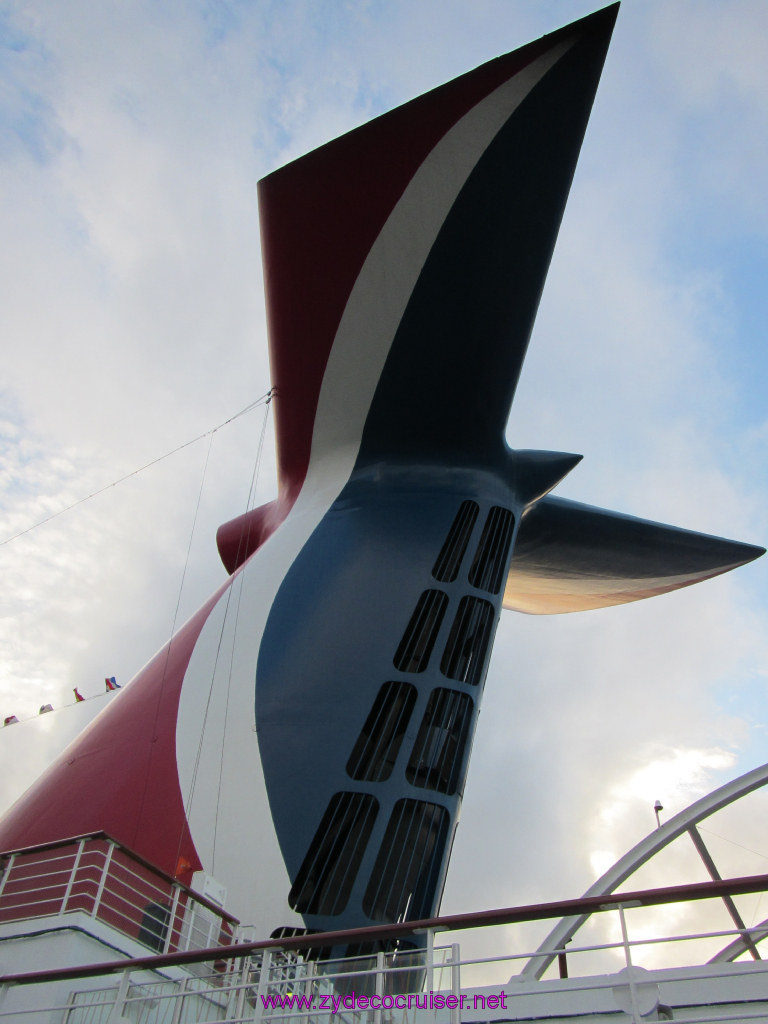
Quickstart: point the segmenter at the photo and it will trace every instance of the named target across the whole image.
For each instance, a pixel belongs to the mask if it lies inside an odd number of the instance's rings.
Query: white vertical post
[[[5,869],[0,877],[0,896],[2,895],[8,876],[9,876],[16,859],[17,854],[13,852],[8,859],[6,864]]]
[[[213,933],[214,923],[219,921],[218,917],[209,916],[208,925],[205,943],[205,948],[210,948],[213,944]],[[218,940],[218,931],[216,937]]]
[[[115,845],[114,843],[110,841],[108,847],[103,863],[96,895],[92,912],[92,917],[96,920],[110,868]]]
[[[167,953],[169,950],[175,926],[180,894],[180,887],[176,884],[173,885],[173,895],[169,918],[167,931],[163,947],[163,953]]]
[[[244,955],[241,960],[239,972],[239,981],[235,982],[237,991],[234,1009],[234,1020],[240,1020],[244,1015],[244,1008],[251,967],[251,957],[248,955]]]
[[[451,949],[451,988],[452,994],[458,998],[458,1004],[456,1008],[451,1009],[451,1024],[461,1024],[461,991],[460,968],[460,948],[459,944],[452,944]]]
[[[637,994],[631,955],[631,949],[629,943],[623,904],[618,904],[617,908],[619,913],[623,944],[627,966],[627,973],[632,1013],[633,1024],[642,1024],[637,999]]]
[[[434,990],[434,945],[435,933],[434,929],[427,929],[426,957],[426,986],[428,994]]]
[[[66,911],[66,905],[71,893],[79,866],[85,844],[85,839],[81,839],[79,843],[73,866],[71,870],[65,893],[62,900],[62,904],[59,913],[63,915]]]
[[[74,992],[70,992],[67,997],[66,1006],[64,1012],[64,1016],[62,1020],[62,1024],[69,1024],[72,1014],[75,1009],[76,995]],[[2,1005],[2,1001],[0,998],[0,1006]]]
[[[261,1020],[264,1007],[262,997],[267,995],[269,986],[269,979],[271,968],[271,961],[272,949],[265,949],[262,953],[259,978],[254,1009],[253,1022],[257,1022]]]
[[[374,1011],[374,1024],[381,1024],[382,1018],[382,1014],[381,1001],[384,994],[384,980],[385,958],[384,953],[380,951],[376,955],[375,993],[378,998],[378,1006]]]
[[[113,1007],[108,1019],[108,1024],[119,1024],[122,1017],[126,999],[129,991],[130,979],[130,970],[124,970],[121,975],[117,993]]]
[[[178,993],[175,997],[174,1002],[174,1006],[171,1024],[180,1024],[182,1013],[184,1006],[186,990],[189,979],[185,977],[181,979],[178,989]]]
[[[313,1003],[315,975],[316,975],[316,961],[307,961],[305,964],[305,969],[304,994],[306,999]],[[307,1016],[307,1024],[309,1024],[313,1019],[311,1015]]]

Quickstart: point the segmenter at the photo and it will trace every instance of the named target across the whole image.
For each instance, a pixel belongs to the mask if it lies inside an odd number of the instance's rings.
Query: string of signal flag
[[[73,688],[74,700],[63,706],[66,707],[102,697],[106,694],[122,688],[117,682],[115,676],[106,678],[105,676],[105,689],[104,693],[96,694],[91,696],[85,697],[81,695],[77,687]],[[56,710],[50,703],[41,705],[37,716],[30,716],[24,719],[20,719],[15,715],[6,716],[3,720],[3,727],[22,723]]]

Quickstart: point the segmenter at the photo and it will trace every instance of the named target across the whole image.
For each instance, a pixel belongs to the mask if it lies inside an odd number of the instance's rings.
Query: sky
[[[0,812],[105,703],[104,676],[125,684],[225,577],[214,546],[216,526],[245,510],[254,476],[256,504],[275,497],[274,432],[264,403],[210,434],[270,389],[255,183],[283,163],[422,92],[595,9],[583,0],[324,0],[67,0],[0,0],[0,340],[3,370],[0,391],[0,717],[16,714],[21,724],[0,731]],[[767,288],[768,262],[768,6],[761,0],[623,0],[508,428],[510,445],[585,454],[557,494],[643,517],[763,545],[768,542]],[[574,897],[654,826],[653,803],[660,798],[668,817],[713,788],[766,761],[768,558],[725,577],[647,602],[573,616],[532,617],[505,612],[497,636],[442,910],[451,913]],[[760,794],[727,813],[706,839],[724,875],[768,872],[765,802]],[[684,849],[644,869],[646,885],[705,879],[694,852]],[[119,484],[112,483],[196,438],[200,439]],[[33,530],[28,528],[98,490],[98,495]]]

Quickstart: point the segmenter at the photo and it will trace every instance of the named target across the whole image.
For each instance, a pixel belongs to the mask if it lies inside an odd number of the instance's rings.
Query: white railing
[[[685,946],[703,939],[726,944],[737,934],[744,941],[757,938],[757,926],[749,936],[738,930],[632,938],[631,931],[644,934],[643,909],[681,901],[768,890],[768,876],[611,895],[598,904],[592,898],[350,931],[275,940],[70,969],[0,977],[0,1024],[45,1020],[73,1024],[114,1024],[115,1020],[143,1024],[246,1024],[434,1024],[517,1019],[632,1021],[683,1019],[692,1024],[733,1021],[768,1021],[768,963],[759,959],[741,963],[719,962],[647,972],[634,966],[640,953],[654,947],[662,948],[669,966]],[[515,979],[530,953],[501,951],[491,957],[462,957],[459,943],[434,947],[435,934],[547,919],[582,912],[615,916],[619,940],[568,946],[568,966],[572,974],[581,957],[608,956],[606,973],[544,981]],[[352,944],[395,950],[339,960],[318,959],[322,951]],[[22,993],[51,984],[52,1001],[26,1011]],[[402,938],[413,940],[414,934],[423,936],[424,948],[403,953],[395,948]],[[494,933],[508,946],[515,930]],[[477,985],[477,969],[483,970],[482,984]],[[56,1001],[54,991],[68,993]]]
[[[157,953],[201,949],[232,942],[238,922],[225,912],[177,881],[156,870],[130,851],[100,832],[45,846],[21,850],[0,857],[0,927],[12,923],[64,917],[78,912],[102,922]]]

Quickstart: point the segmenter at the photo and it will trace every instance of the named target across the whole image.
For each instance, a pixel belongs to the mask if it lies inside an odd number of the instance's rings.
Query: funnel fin
[[[582,459],[582,455],[569,453],[531,450],[521,450],[513,452],[513,476],[516,495],[527,508],[538,501],[552,490]]]
[[[395,458],[474,461],[502,448],[502,438],[617,11],[615,4],[487,64],[325,145],[266,177],[258,186],[281,492],[295,497],[311,466],[343,452],[359,452],[361,464]]]
[[[504,607],[533,614],[549,614],[579,611],[626,603],[681,588],[736,568],[764,554],[763,548],[648,521],[558,498],[546,497],[531,509],[522,521],[505,588]]]

